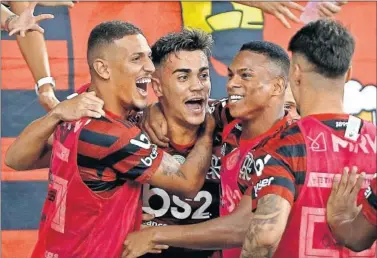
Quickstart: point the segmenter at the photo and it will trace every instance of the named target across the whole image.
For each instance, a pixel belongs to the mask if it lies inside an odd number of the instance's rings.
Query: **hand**
[[[10,21],[8,27],[10,32],[9,35],[10,36],[17,33],[20,33],[21,37],[24,37],[27,31],[31,30],[36,31],[40,31],[38,32],[44,33],[44,30],[37,23],[43,20],[50,19],[54,18],[54,16],[50,14],[43,14],[36,16],[33,15],[35,7],[37,4],[37,2],[32,2],[21,14],[20,16]]]
[[[49,84],[45,84],[39,88],[39,101],[43,108],[48,112],[53,109],[56,105],[60,103],[60,102],[56,97],[53,89],[51,85]]]
[[[325,18],[331,18],[336,14],[341,11],[341,6],[346,4],[348,2],[346,1],[339,1],[335,2],[323,2],[319,3],[318,8],[318,13],[320,17]]]
[[[142,229],[150,227],[149,225],[145,225],[144,222],[147,222],[152,220],[156,217],[155,216],[154,214],[143,213],[142,215],[142,219],[143,223],[141,226],[141,230]]]
[[[143,119],[141,124],[141,128],[147,133],[153,143],[154,143],[161,147],[168,147],[169,142],[169,138],[166,137],[167,133],[167,122],[164,115],[162,111],[159,103],[154,103],[146,108],[145,109],[143,115]]]
[[[154,227],[144,229],[140,231],[129,234],[126,239],[124,243],[124,249],[122,254],[122,258],[133,258],[141,256],[147,253],[161,253],[163,250],[168,249],[169,246],[156,244],[153,242],[154,232]]]
[[[81,118],[86,117],[100,118],[101,116],[105,116],[105,112],[103,111],[103,107],[104,103],[102,100],[95,96],[95,92],[85,92],[71,99],[63,101],[56,106],[51,112],[56,115],[60,120],[65,121],[72,121],[77,120]]]
[[[296,23],[301,23],[300,19],[293,14],[290,9],[298,10],[298,11],[302,12],[304,11],[304,7],[292,1],[284,2],[279,2],[269,1],[263,2],[245,1],[241,1],[238,3],[258,8],[262,10],[264,12],[270,14],[274,16],[287,28],[291,28],[290,24],[287,20],[287,18]]]
[[[78,1],[60,1],[48,2],[42,1],[38,3],[38,5],[48,7],[49,7],[66,6],[71,8],[74,7],[74,3]]]
[[[334,178],[332,190],[328,200],[326,214],[328,223],[331,229],[333,227],[338,227],[351,222],[355,219],[360,210],[357,206],[357,196],[363,184],[365,176],[364,172],[360,174],[357,179],[357,167],[353,167],[350,176],[348,175],[349,171],[349,167],[344,167],[343,174],[340,178],[340,175],[336,175]]]

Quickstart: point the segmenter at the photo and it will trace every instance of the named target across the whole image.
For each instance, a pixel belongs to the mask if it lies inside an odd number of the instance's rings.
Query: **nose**
[[[201,91],[206,87],[204,83],[205,82],[202,82],[199,78],[195,78],[190,84],[190,90],[193,91]]]
[[[151,74],[155,71],[155,67],[152,61],[148,56],[146,59],[146,61],[143,67],[145,71]]]
[[[235,89],[236,88],[241,88],[241,84],[239,78],[238,80],[237,76],[233,76],[235,77],[230,78],[227,83],[226,86],[227,91],[228,93]]]

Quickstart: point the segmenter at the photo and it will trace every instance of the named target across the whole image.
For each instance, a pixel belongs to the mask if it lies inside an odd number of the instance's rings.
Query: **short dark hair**
[[[284,76],[286,80],[287,79],[289,74],[290,62],[289,56],[287,52],[281,47],[278,45],[271,42],[265,41],[260,41],[254,40],[256,41],[251,41],[242,45],[240,51],[249,51],[257,53],[265,56],[271,61],[277,65],[281,70],[282,76]]]
[[[352,57],[354,52],[355,44],[354,38],[348,30],[344,26],[337,22],[329,19],[322,19],[308,24],[299,30],[290,40],[288,49],[294,53],[302,54],[307,60],[315,66],[315,71],[324,76],[330,78],[336,78],[346,73],[350,66]]]
[[[204,52],[208,58],[211,54],[211,49],[213,44],[213,40],[211,34],[205,32],[200,30],[192,29],[185,29],[181,30],[183,31],[170,33],[162,37],[154,43],[151,49],[152,51],[152,60],[155,66],[159,65],[164,62],[170,53],[175,53],[181,51],[191,51],[200,50]]]
[[[114,21],[109,21],[103,22],[97,25],[91,32],[88,40],[87,49],[87,56],[89,67],[90,65],[90,58],[94,49],[95,49],[99,46],[101,46],[113,43],[114,41],[122,38],[128,35],[132,35],[143,34],[141,30],[133,24],[127,22],[116,20],[112,20]]]

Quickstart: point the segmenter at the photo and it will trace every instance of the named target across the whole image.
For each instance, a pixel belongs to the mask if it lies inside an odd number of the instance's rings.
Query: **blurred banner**
[[[151,45],[164,34],[173,31],[178,31],[183,27],[200,28],[213,34],[215,44],[211,60],[212,98],[226,97],[225,85],[228,65],[242,44],[251,40],[266,40],[277,43],[286,48],[290,38],[302,25],[293,24],[292,29],[286,29],[280,22],[270,15],[264,15],[260,10],[230,2],[81,2],[71,9],[64,7],[37,7],[36,13],[51,13],[55,15],[55,19],[42,22],[41,26],[45,29],[45,37],[48,49],[52,74],[57,80],[57,96],[62,100],[90,79],[86,59],[86,46],[89,33],[94,26],[103,21],[116,19],[129,21],[142,28]],[[37,237],[37,232],[41,208],[46,195],[47,170],[42,170],[23,172],[15,172],[5,166],[2,158],[1,215],[2,237],[2,258],[21,258],[29,256]],[[354,59],[352,80],[345,87],[345,103],[346,111],[376,123],[376,2],[349,2],[337,17],[350,29],[356,39],[356,51]],[[33,87],[34,81],[18,47],[15,37],[9,37],[2,31],[2,77],[1,106],[2,110],[1,139],[3,156],[8,147],[27,124],[45,113],[39,104]],[[151,93],[150,100],[156,99]],[[306,5],[305,1],[299,4]]]

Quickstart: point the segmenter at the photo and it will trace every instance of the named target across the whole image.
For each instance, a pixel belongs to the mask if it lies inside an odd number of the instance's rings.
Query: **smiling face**
[[[161,64],[156,73],[156,79],[159,81],[159,85],[154,86],[155,91],[164,109],[166,117],[172,117],[177,120],[189,125],[199,125],[204,122],[206,109],[211,86],[209,74],[209,68],[208,59],[202,50],[196,50],[194,51],[181,51],[169,54],[166,60]]]
[[[228,69],[228,76],[227,89],[229,100],[229,107],[231,115],[235,118],[246,120],[253,119],[256,115],[261,113],[269,103],[274,88],[273,79],[274,79],[268,69],[270,62],[266,56],[255,52],[245,50],[238,53],[231,64]]]
[[[109,62],[110,73],[110,77],[113,81],[115,86],[114,92],[122,105],[125,106],[142,109],[147,106],[148,85],[151,81],[152,74],[155,70],[154,66],[150,58],[151,52],[150,48],[145,37],[139,33],[135,35],[129,35],[114,41],[114,46],[108,51],[114,51],[115,58]]]

